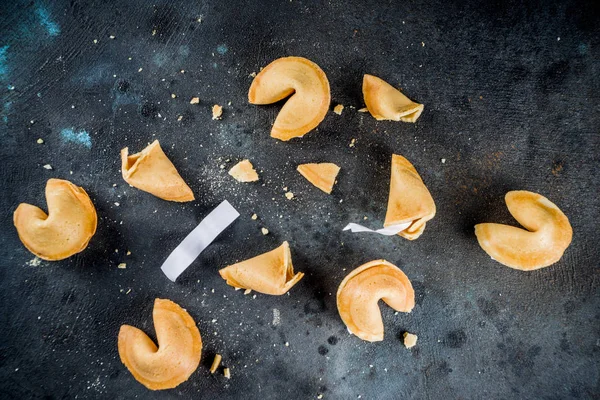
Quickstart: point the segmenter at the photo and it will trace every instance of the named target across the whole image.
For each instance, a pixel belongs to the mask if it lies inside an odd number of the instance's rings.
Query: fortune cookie
[[[337,176],[340,170],[340,167],[332,163],[310,163],[308,164],[302,164],[297,167],[297,171],[303,176],[312,184],[326,193],[330,194],[332,190]]]
[[[411,223],[407,228],[398,233],[402,237],[411,240],[417,239],[423,232],[425,228],[426,222],[434,217],[436,212],[436,207],[433,198],[413,165],[405,158],[399,155],[393,154],[392,159],[390,189],[387,212],[383,227],[388,227],[407,223]]]
[[[528,271],[546,267],[557,262],[571,243],[573,231],[568,219],[564,213],[544,196],[528,191],[509,191],[504,198],[510,214],[526,229],[495,223],[483,223],[475,226],[475,234],[482,249],[496,261],[506,266],[519,270]]]
[[[177,304],[169,300],[161,299],[155,299],[153,313],[153,317],[158,346],[140,329],[127,325],[122,325],[118,335],[118,349],[121,360],[137,381],[152,390],[160,390],[173,388],[186,381],[199,365],[202,347],[202,342],[199,330],[191,316]]]
[[[82,251],[86,248],[97,227],[97,215],[93,204],[84,189],[73,184],[67,180],[49,179],[46,185],[46,200],[48,208],[48,214],[32,204],[21,203],[14,212],[13,221],[21,241],[29,251],[42,259],[51,261],[62,260]]]
[[[155,140],[142,151],[133,155],[129,155],[127,147],[121,150],[122,171],[122,175],[125,181],[131,185],[141,190],[145,191],[165,200],[179,202],[185,202],[194,200],[194,196],[192,191],[182,178],[172,163],[167,157],[160,146],[159,141]]]
[[[250,259],[225,267],[218,272],[228,285],[242,289],[248,289],[265,294],[274,295],[282,295],[289,291],[305,274],[299,272],[294,274],[289,245],[286,240],[282,245],[273,250]]]
[[[415,304],[415,297],[413,288],[409,279],[398,267],[384,260],[374,260],[359,267],[348,274],[339,286],[337,293],[337,305],[340,316],[350,332],[362,339],[371,342],[384,340],[384,327],[378,303],[381,299],[396,311],[403,312],[410,312]]]
[[[305,58],[299,57],[284,57],[274,61],[262,70],[254,79],[249,90],[248,97],[250,103],[260,105],[275,103],[290,96],[283,106],[276,119],[271,131],[271,136],[286,142],[295,137],[301,137],[316,127],[324,118],[328,111],[330,102],[330,90],[329,83],[325,74],[318,65]]]
[[[363,81],[363,92],[364,100],[368,110],[372,116],[378,120],[388,120],[410,122],[414,123],[418,119],[424,108],[422,104],[415,103],[403,94],[397,89],[381,79],[372,75],[365,74]]]

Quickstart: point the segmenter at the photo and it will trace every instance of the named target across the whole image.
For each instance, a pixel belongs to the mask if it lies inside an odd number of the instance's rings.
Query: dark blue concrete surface
[[[591,1],[540,2],[460,1],[387,2],[297,1],[266,2],[170,1],[5,1],[0,4],[0,398],[43,398],[128,399],[135,398],[310,399],[322,395],[326,399],[587,399],[600,397],[599,203],[599,14]],[[150,310],[155,297],[169,298],[186,308],[198,323],[205,343],[201,365],[186,383],[173,390],[153,394],[137,383],[118,359],[117,335],[120,324],[133,324],[154,336]],[[523,274],[492,261],[478,246],[472,227],[479,222],[515,223],[504,206],[503,195],[514,188],[540,192],[558,205],[570,219],[574,230],[573,242],[560,262],[546,269]],[[280,105],[259,107],[246,104],[250,75],[280,56],[304,56],[320,64],[330,80],[333,103],[347,106],[340,117],[330,112],[319,128],[302,139],[283,144],[268,135]],[[87,189],[99,213],[98,231],[84,252],[64,261],[31,266],[33,257],[21,244],[12,223],[12,212],[21,201],[45,207],[44,184],[49,177],[65,178]],[[348,271],[375,258],[384,258],[400,266],[414,283],[418,304],[409,316],[382,306],[386,330],[385,342],[370,344],[348,334],[336,311],[336,288]],[[340,232],[345,223],[362,221],[378,228],[385,216],[391,154],[395,152],[411,159],[435,198],[438,212],[418,241]],[[168,203],[126,185],[120,175],[119,149],[128,145],[135,152],[157,138],[198,198],[187,204]],[[290,241],[295,268],[307,276],[284,297],[248,296],[227,286],[216,270],[277,246],[284,240]],[[158,268],[177,243],[221,200],[228,199],[243,215],[174,284]],[[380,122],[355,110],[362,107],[361,81],[364,72],[380,76],[426,107],[417,124]],[[294,169],[303,162],[337,162],[342,169],[331,197],[308,184]],[[228,167],[249,157],[260,172],[260,183],[240,185],[226,174]],[[232,380],[207,373],[215,351],[232,370]],[[420,336],[417,347],[404,349],[400,335],[407,330]],[[224,105],[223,120],[211,121],[212,104]],[[283,196],[285,186],[297,196],[291,202]],[[188,104],[193,95],[201,98],[200,105]]]

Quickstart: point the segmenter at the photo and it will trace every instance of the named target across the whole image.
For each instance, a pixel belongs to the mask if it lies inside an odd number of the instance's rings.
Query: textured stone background
[[[539,399],[596,398],[600,397],[599,205],[599,14],[590,1],[534,2],[445,1],[401,2],[284,1],[280,2],[170,1],[32,1],[5,0],[0,3],[0,336],[0,398],[250,398],[394,399]],[[150,310],[155,297],[169,298],[186,308],[199,324],[205,344],[201,365],[188,381],[172,391],[152,393],[136,382],[119,360],[116,338],[120,324],[133,324],[154,336]],[[513,188],[539,192],[560,206],[574,227],[573,242],[559,263],[531,274],[512,270],[492,261],[477,245],[472,225],[488,221],[513,224],[502,197]],[[321,65],[331,82],[333,103],[347,106],[340,117],[330,112],[319,128],[302,139],[283,144],[268,135],[280,105],[253,107],[245,101],[252,74],[279,56],[303,55]],[[44,184],[49,177],[66,178],[89,191],[100,218],[97,232],[86,251],[62,262],[34,264],[12,225],[12,212],[21,201],[45,207]],[[387,259],[403,269],[416,287],[417,305],[412,314],[397,314],[383,305],[386,341],[370,345],[348,334],[337,313],[334,295],[346,272],[377,257]],[[379,228],[385,214],[392,152],[411,159],[432,193],[439,211],[419,240],[340,232],[346,222],[362,222]],[[227,286],[217,273],[218,268],[278,246],[284,239],[291,242],[294,265],[307,276],[284,297],[246,296]],[[128,145],[135,152],[157,138],[198,198],[187,204],[168,203],[126,185],[120,175],[119,149]],[[173,285],[158,268],[177,243],[221,200],[228,199],[243,215]],[[361,82],[363,73],[377,74],[426,106],[417,124],[380,122],[355,110],[362,107]],[[331,197],[311,186],[294,169],[299,162],[336,162],[343,168]],[[235,162],[249,157],[262,175],[258,184],[239,184],[225,173]],[[221,353],[233,379],[207,373],[215,351]],[[406,351],[400,338],[405,329],[419,335],[418,347]],[[223,120],[211,121],[212,104],[224,105]],[[297,196],[290,202],[284,197],[284,186]],[[200,105],[189,105],[192,96],[200,96]]]

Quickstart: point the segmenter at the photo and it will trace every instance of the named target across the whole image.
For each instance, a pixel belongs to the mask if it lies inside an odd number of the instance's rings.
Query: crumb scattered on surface
[[[361,108],[356,111],[363,113],[364,113],[368,112],[368,108],[364,107],[365,108]]]
[[[247,295],[251,293],[252,291],[251,289],[247,289],[244,291],[244,295]]]
[[[125,294],[129,294],[132,290],[130,287]]]
[[[177,97],[176,94],[172,93],[171,96],[171,98],[175,99]]]
[[[118,202],[114,202],[114,205],[118,207],[119,205],[120,207],[120,203]]]
[[[215,354],[212,364],[209,371],[210,371],[211,374],[214,374],[218,368],[221,362],[222,358],[223,357],[219,354]]]
[[[445,164],[446,163],[446,159],[444,158],[442,158],[441,161],[442,164]]]
[[[128,255],[128,256],[132,254],[131,251],[127,251],[126,255]]]
[[[403,334],[404,340],[404,344],[406,348],[411,348],[415,346],[417,342],[417,335],[412,334],[408,332],[406,332]]]
[[[41,138],[37,139],[37,141],[38,144],[43,144],[44,142],[45,141]]]
[[[224,376],[225,378],[230,379],[231,377],[230,369],[228,368],[224,368],[224,372],[223,370]]]
[[[138,70],[138,72],[142,72],[143,68],[140,67]]]
[[[36,267],[40,265],[42,260],[38,257],[36,256],[28,262],[26,263],[28,266],[32,266]]]
[[[354,147],[356,142],[356,140],[357,139],[353,138],[350,143],[349,146],[350,147]]]
[[[263,227],[262,229],[261,227],[261,231],[263,235],[267,235],[269,232],[269,230],[268,229]]]
[[[335,106],[333,110],[337,115],[341,115],[344,108],[345,107],[341,104],[339,104]]]
[[[96,40],[95,38],[93,41],[94,44],[97,44],[98,42],[97,38]]]
[[[257,214],[253,214],[251,217],[252,220],[257,220],[258,217]]]
[[[126,269],[126,263],[120,263],[119,265],[118,263],[118,268],[121,269]]]
[[[366,216],[365,215],[363,219],[365,220],[368,220],[368,217]]]
[[[199,97],[194,97],[190,100],[190,104],[199,104],[200,100]]]
[[[183,117],[181,114],[179,117],[178,115],[177,121],[181,121],[183,118]]]
[[[293,199],[294,198],[294,194],[291,192],[287,192],[286,194],[285,192],[285,197],[289,200]]]
[[[114,35],[110,35],[109,38],[111,39],[115,39],[115,36]]]
[[[212,108],[212,118],[213,120],[217,120],[221,119],[223,111],[223,110],[222,106],[215,104]]]
[[[254,78],[255,77],[257,76],[256,72],[253,72],[249,74],[249,76]]]
[[[43,168],[48,170],[52,170],[54,168],[49,164],[45,164],[43,167]]]

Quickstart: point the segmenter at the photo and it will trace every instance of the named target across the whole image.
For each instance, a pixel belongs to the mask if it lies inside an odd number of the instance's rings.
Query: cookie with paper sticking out
[[[402,237],[411,240],[417,239],[423,233],[427,221],[431,220],[435,215],[436,209],[435,203],[430,193],[413,165],[404,157],[393,153],[392,160],[389,198],[384,227],[388,227],[410,223],[408,227],[398,233]]]
[[[375,260],[360,266],[348,274],[341,283],[337,292],[337,307],[340,316],[350,332],[363,340],[372,342],[384,340],[384,326],[379,305],[380,299],[395,310],[401,312],[411,312],[415,305],[415,294],[411,283],[407,276],[399,268],[385,260]]]
[[[19,204],[13,215],[13,221],[21,241],[27,249],[41,259],[52,261],[61,260],[69,257],[84,250],[95,233],[97,226],[97,216],[95,208],[90,198],[83,188],[77,186],[67,180],[49,179],[46,184],[45,193],[48,210],[48,214],[36,206],[24,203]]]
[[[286,240],[282,245],[271,251],[241,262],[225,267],[218,272],[228,285],[240,289],[249,289],[260,293],[272,295],[282,295],[289,291],[304,275],[302,272],[294,273],[289,244]]]
[[[510,213],[525,229],[508,225],[492,223],[483,223],[475,226],[475,234],[481,247],[491,258],[500,263],[511,268],[524,271],[530,271],[546,267],[558,262],[570,244],[572,239],[573,231],[567,216],[553,203],[545,197],[537,193],[526,191],[509,191],[505,197],[505,202]]]
[[[133,375],[136,380],[151,390],[161,390],[173,388],[186,381],[197,368],[201,359],[202,343],[201,335],[195,322],[188,312],[175,303],[169,300],[156,298],[154,303],[153,318],[158,347],[144,332],[137,328],[129,325],[122,325],[118,335],[118,350],[121,361]]]
[[[127,147],[121,150],[122,175],[125,181],[131,185],[141,190],[145,191],[165,200],[177,202],[186,202],[194,200],[194,195],[192,191],[179,174],[176,168],[163,151],[158,140],[156,140],[138,153],[130,155]]]
[[[315,128],[325,117],[329,109],[330,101],[330,89],[328,80],[322,69],[315,63],[305,58],[299,57],[283,57],[272,62],[261,71],[254,79],[249,90],[248,99],[251,104],[261,105],[270,104],[288,98],[276,118],[271,131],[271,136],[284,142],[296,137],[301,137]]]
[[[362,86],[364,100],[368,110],[373,117],[378,120],[388,120],[408,122],[414,123],[419,118],[425,106],[411,100],[398,90],[383,80],[373,75],[365,74],[363,80],[363,88]]]

